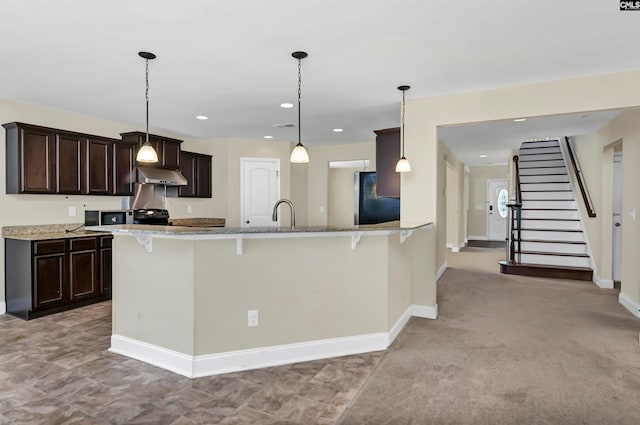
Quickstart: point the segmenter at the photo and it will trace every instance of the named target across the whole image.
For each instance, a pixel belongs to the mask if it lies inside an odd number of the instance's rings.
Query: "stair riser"
[[[548,252],[556,252],[578,254],[587,254],[586,244],[577,244],[555,243],[533,242],[522,242],[522,250],[525,251]]]
[[[569,179],[568,175],[530,175],[520,176],[520,183],[536,183],[553,182],[568,183]]]
[[[545,191],[550,190],[572,190],[570,183],[536,183],[524,184],[523,185],[521,181],[521,190],[543,190]]]
[[[550,160],[561,160],[563,159],[562,154],[559,153],[543,154],[536,155],[526,154],[527,153],[519,155],[519,160],[520,162],[525,161],[529,161]]]
[[[522,143],[521,147],[525,147],[529,148],[530,147],[542,147],[555,146],[559,146],[559,145],[558,141],[554,140],[549,141],[531,142],[526,142]]]
[[[569,219],[575,219],[579,218],[577,211],[550,210],[537,210],[535,211],[523,211],[521,216],[523,219],[528,218],[546,218]]]
[[[566,174],[567,172],[566,168],[563,166],[559,167],[545,168],[526,168],[520,169],[520,176],[531,175],[535,175],[558,174]]]
[[[522,221],[522,227],[529,229],[550,229],[573,230],[581,230],[579,221],[565,221],[543,220],[536,220],[526,219]]]
[[[559,146],[551,146],[547,147],[527,147],[527,149],[521,149],[519,152],[520,155],[539,154],[551,154],[556,153],[561,154],[561,151]]]
[[[591,267],[589,257],[554,256],[550,255],[522,254],[521,259],[521,263],[526,264],[538,264],[573,267]]]
[[[574,200],[574,194],[571,190],[567,192],[522,192],[522,201],[535,200],[558,199],[570,200]]]
[[[556,231],[548,232],[550,231],[530,230],[526,230],[521,232],[522,236],[520,237],[523,239],[544,240],[559,241],[571,241],[584,242],[584,237],[582,232],[568,232]]]
[[[575,201],[561,200],[556,201],[546,200],[523,200],[522,204],[524,208],[533,208],[556,209],[576,209],[576,205]]]
[[[540,161],[524,162],[520,164],[519,165],[520,171],[521,171],[527,168],[540,167],[561,167],[565,166],[564,160],[555,160],[551,161]]]

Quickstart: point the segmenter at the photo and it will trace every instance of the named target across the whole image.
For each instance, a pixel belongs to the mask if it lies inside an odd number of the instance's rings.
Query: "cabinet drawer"
[[[103,248],[107,248],[112,247],[113,236],[103,236],[101,237],[100,238],[100,247]]]
[[[70,240],[70,251],[75,251],[88,250],[97,249],[97,237],[90,237],[88,238],[76,238]]]
[[[34,242],[34,255],[43,255],[57,253],[64,253],[65,249],[65,240],[51,240],[49,241],[38,241]]]

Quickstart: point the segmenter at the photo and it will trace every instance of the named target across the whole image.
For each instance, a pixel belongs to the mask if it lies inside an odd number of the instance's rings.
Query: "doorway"
[[[615,151],[613,161],[613,188],[612,192],[613,200],[613,204],[612,250],[612,278],[615,284],[621,282],[622,252],[622,179],[623,153],[619,151]]]
[[[487,181],[487,232],[488,240],[493,241],[504,241],[506,238],[506,225],[507,209],[506,205],[508,202],[508,180],[504,179],[491,179]]]
[[[280,159],[276,158],[241,158],[241,227],[273,226],[279,226],[279,222],[272,222],[272,216],[273,207],[280,197]]]

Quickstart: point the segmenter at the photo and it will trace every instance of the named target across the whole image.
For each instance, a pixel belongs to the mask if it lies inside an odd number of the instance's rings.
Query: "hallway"
[[[339,423],[343,425],[360,424],[604,424],[640,424],[640,348],[638,344],[640,321],[628,313],[617,301],[617,291],[600,289],[588,282],[543,279],[499,274],[497,262],[504,258],[504,249],[466,248],[459,253],[448,252],[448,269],[438,283],[439,320],[434,321],[414,318],[383,357]]]

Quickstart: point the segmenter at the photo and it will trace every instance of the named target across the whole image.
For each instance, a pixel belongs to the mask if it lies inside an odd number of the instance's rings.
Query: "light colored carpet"
[[[502,249],[468,248],[457,254],[448,253],[449,268],[438,283],[439,319],[435,320],[413,318],[385,355],[338,423],[342,425],[413,424],[598,424],[640,424],[640,348],[638,344],[640,320],[634,317],[617,302],[617,291],[600,289],[590,282],[543,279],[499,274],[497,263],[505,255]]]

